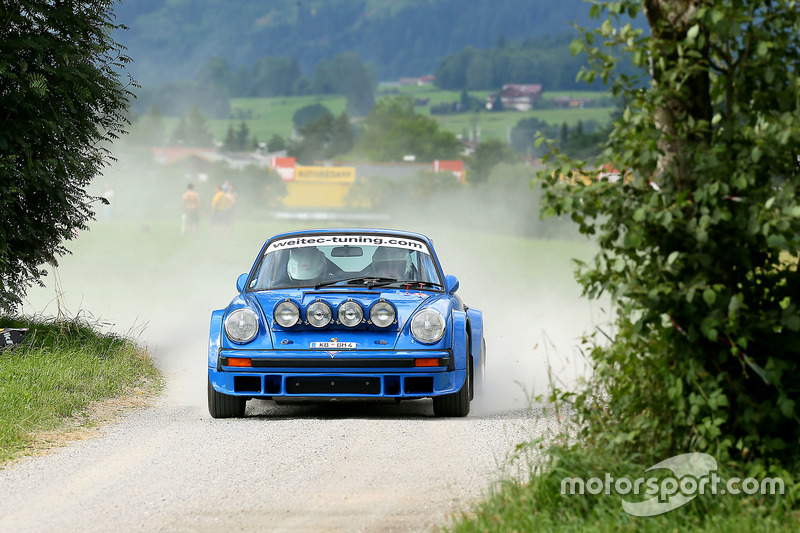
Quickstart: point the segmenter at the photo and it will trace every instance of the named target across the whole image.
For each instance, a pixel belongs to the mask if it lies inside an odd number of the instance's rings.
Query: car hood
[[[270,332],[274,349],[296,350],[302,348],[307,350],[311,342],[356,342],[359,349],[385,350],[396,347],[397,342],[403,331],[408,329],[407,324],[414,312],[422,306],[449,297],[442,293],[397,289],[347,290],[325,289],[320,290],[308,289],[292,289],[252,292],[247,294],[255,300],[262,312]],[[302,324],[286,330],[274,323],[273,312],[276,305],[287,299],[292,300],[304,310],[309,304],[320,298],[331,306],[335,317],[338,306],[346,300],[351,299],[359,303],[368,315],[370,306],[382,298],[394,305],[397,313],[397,324],[384,329],[372,327],[368,328],[361,327],[349,328],[333,324],[319,330]]]

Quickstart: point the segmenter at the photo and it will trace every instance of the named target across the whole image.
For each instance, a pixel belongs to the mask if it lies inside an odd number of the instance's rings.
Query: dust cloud
[[[208,328],[211,310],[224,307],[235,294],[236,277],[249,269],[262,243],[276,232],[324,226],[371,226],[369,222],[349,220],[346,212],[339,212],[339,218],[318,223],[274,217],[275,212],[257,215],[240,213],[231,235],[218,232],[204,216],[195,237],[181,235],[180,194],[188,181],[182,177],[166,187],[153,185],[153,180],[124,174],[132,169],[114,168],[95,185],[97,195],[107,181],[119,184],[117,206],[124,206],[123,193],[149,209],[138,213],[133,210],[105,213],[98,207],[98,220],[67,246],[74,254],[61,258],[59,267],[45,278],[45,288],[30,288],[21,311],[28,315],[80,315],[108,331],[137,338],[168,378],[167,400],[179,405],[197,406],[202,417],[206,415],[206,367]],[[551,378],[561,387],[571,387],[588,369],[579,348],[579,337],[603,319],[604,309],[581,298],[578,285],[573,279],[571,257],[590,258],[592,246],[581,240],[533,240],[504,233],[505,226],[519,227],[518,217],[531,218],[529,212],[485,203],[495,200],[476,195],[459,197],[458,216],[431,200],[423,205],[394,206],[375,226],[419,231],[432,237],[446,274],[455,274],[460,280],[459,294],[467,305],[484,311],[487,356],[486,395],[473,403],[473,412],[480,415],[527,407],[533,396],[548,394]],[[504,218],[480,224],[474,220],[492,209]],[[206,215],[210,198],[205,195]]]

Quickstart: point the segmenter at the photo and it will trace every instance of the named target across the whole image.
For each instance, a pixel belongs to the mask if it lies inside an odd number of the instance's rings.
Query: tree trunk
[[[695,48],[701,55],[701,59],[692,59],[691,69],[681,69],[682,84],[668,78],[682,57],[678,47],[686,38],[689,29],[700,22],[696,20],[697,9],[704,4],[709,4],[708,0],[643,0],[644,11],[651,29],[652,41],[651,56],[653,85],[652,89],[660,93],[662,98],[654,114],[655,125],[662,132],[658,144],[660,152],[653,180],[663,185],[671,184],[678,189],[693,188],[692,161],[697,154],[702,153],[710,141],[710,123],[712,116],[709,71],[709,47],[708,30],[700,24],[696,42],[703,43]],[[689,119],[694,119],[694,127],[687,127],[693,122]]]

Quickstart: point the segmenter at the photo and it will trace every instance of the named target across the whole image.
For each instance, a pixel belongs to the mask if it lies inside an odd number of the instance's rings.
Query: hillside
[[[308,75],[317,62],[346,50],[357,52],[362,60],[373,63],[380,80],[433,73],[442,59],[469,46],[480,49],[494,47],[500,40],[517,41],[575,33],[569,22],[589,25],[589,5],[582,0],[274,0],[265,3],[248,0],[124,0],[116,7],[117,21],[130,29],[116,33],[115,38],[126,47],[134,62],[128,69],[142,85],[154,85],[178,79],[192,78],[210,56],[224,57],[234,67],[249,66],[264,56],[296,58],[301,69]]]

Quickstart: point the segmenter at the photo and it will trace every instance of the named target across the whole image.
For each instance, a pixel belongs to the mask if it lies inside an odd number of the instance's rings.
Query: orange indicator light
[[[228,366],[235,367],[252,367],[252,360],[249,358],[228,358]]]
[[[439,358],[419,358],[415,360],[415,367],[435,367],[440,366]]]

